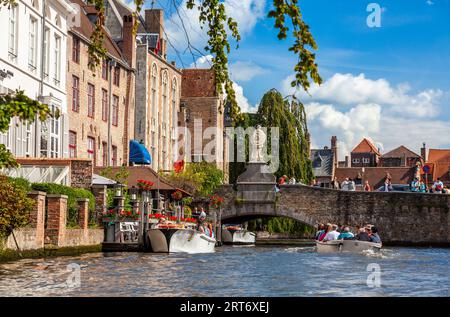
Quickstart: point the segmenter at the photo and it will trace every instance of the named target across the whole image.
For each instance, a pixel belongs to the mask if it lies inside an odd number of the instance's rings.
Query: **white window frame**
[[[368,158],[363,158],[362,161],[364,164],[369,164],[370,163],[370,159]]]
[[[8,55],[10,60],[15,62],[17,58],[18,48],[17,36],[18,32],[18,15],[19,5],[16,6],[11,6],[9,9],[9,23],[8,28],[9,26],[8,35]]]
[[[43,64],[44,79],[47,80],[49,79],[49,75],[50,51],[50,28],[46,27],[44,31],[44,47],[43,52],[44,56],[43,58],[44,66]]]
[[[353,158],[352,161],[352,163],[359,164],[360,163],[360,159],[358,158]]]
[[[34,73],[37,71],[38,49],[37,50],[38,42],[38,19],[32,15],[30,15],[29,22],[28,45],[28,67],[30,71]]]
[[[61,37],[55,33],[54,38],[55,45],[54,48],[54,83],[56,86],[60,86],[61,76]]]
[[[157,86],[158,84],[157,79],[158,69],[156,64],[155,62],[152,66],[151,73],[151,123],[151,130],[154,131],[156,130],[156,125],[158,120],[158,116],[157,93]]]

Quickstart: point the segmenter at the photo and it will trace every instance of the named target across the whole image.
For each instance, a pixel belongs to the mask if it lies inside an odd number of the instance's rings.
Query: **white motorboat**
[[[147,231],[148,236],[153,253],[188,253],[192,254],[197,253],[213,253],[216,243],[216,239],[198,231],[194,229],[184,228],[152,228]]]
[[[254,245],[256,241],[256,235],[254,232],[248,231],[240,227],[236,226],[223,226],[222,231],[222,241],[224,244],[237,245]]]
[[[359,253],[368,250],[379,251],[382,247],[382,243],[377,243],[364,241],[354,240],[333,240],[325,242],[321,241],[316,241],[316,246],[317,252],[322,253],[344,252],[348,252]]]

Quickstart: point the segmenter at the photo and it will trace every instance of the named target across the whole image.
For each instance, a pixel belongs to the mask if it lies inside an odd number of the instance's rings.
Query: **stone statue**
[[[266,135],[262,129],[263,128],[259,125],[258,125],[252,136],[251,141],[251,145],[250,162],[253,163],[257,163],[264,162],[264,146],[266,142]]]

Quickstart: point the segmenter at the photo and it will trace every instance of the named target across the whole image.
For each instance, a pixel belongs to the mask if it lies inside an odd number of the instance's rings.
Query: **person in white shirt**
[[[332,230],[328,232],[323,240],[324,241],[328,241],[337,240],[340,234],[337,230],[338,226],[334,224],[332,226]]]
[[[349,180],[350,179],[346,178],[345,179],[341,184],[341,189],[344,191],[348,191],[349,189]]]

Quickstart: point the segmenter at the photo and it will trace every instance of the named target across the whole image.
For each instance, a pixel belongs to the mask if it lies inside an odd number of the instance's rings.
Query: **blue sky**
[[[363,137],[370,138],[385,151],[403,143],[417,153],[423,141],[435,148],[450,147],[450,0],[397,0],[373,1],[351,0],[299,0],[305,20],[309,25],[319,47],[317,58],[320,73],[325,81],[325,85],[313,89],[310,96],[300,93],[307,108],[314,147],[328,145],[330,136],[337,133],[343,152],[350,150]],[[292,39],[278,41],[272,19],[266,18],[272,0],[225,0],[228,12],[236,18],[241,29],[242,39],[239,49],[230,53],[230,68],[244,109],[254,108],[268,89],[275,88],[286,94],[290,93],[288,85],[296,59],[288,49]],[[180,27],[179,18],[174,12],[174,3],[180,4],[182,0],[155,0],[155,7],[163,7],[166,11],[166,29],[172,43],[181,53],[182,62],[171,49],[169,58],[177,61],[177,65],[191,66],[193,58],[189,53],[182,54],[186,47]],[[199,48],[204,47],[205,37],[196,25],[196,14],[182,9],[181,15],[187,27],[193,44]],[[366,23],[367,15],[366,6],[372,2],[378,3],[382,7],[381,28],[369,28]],[[200,62],[197,67],[206,66]]]

